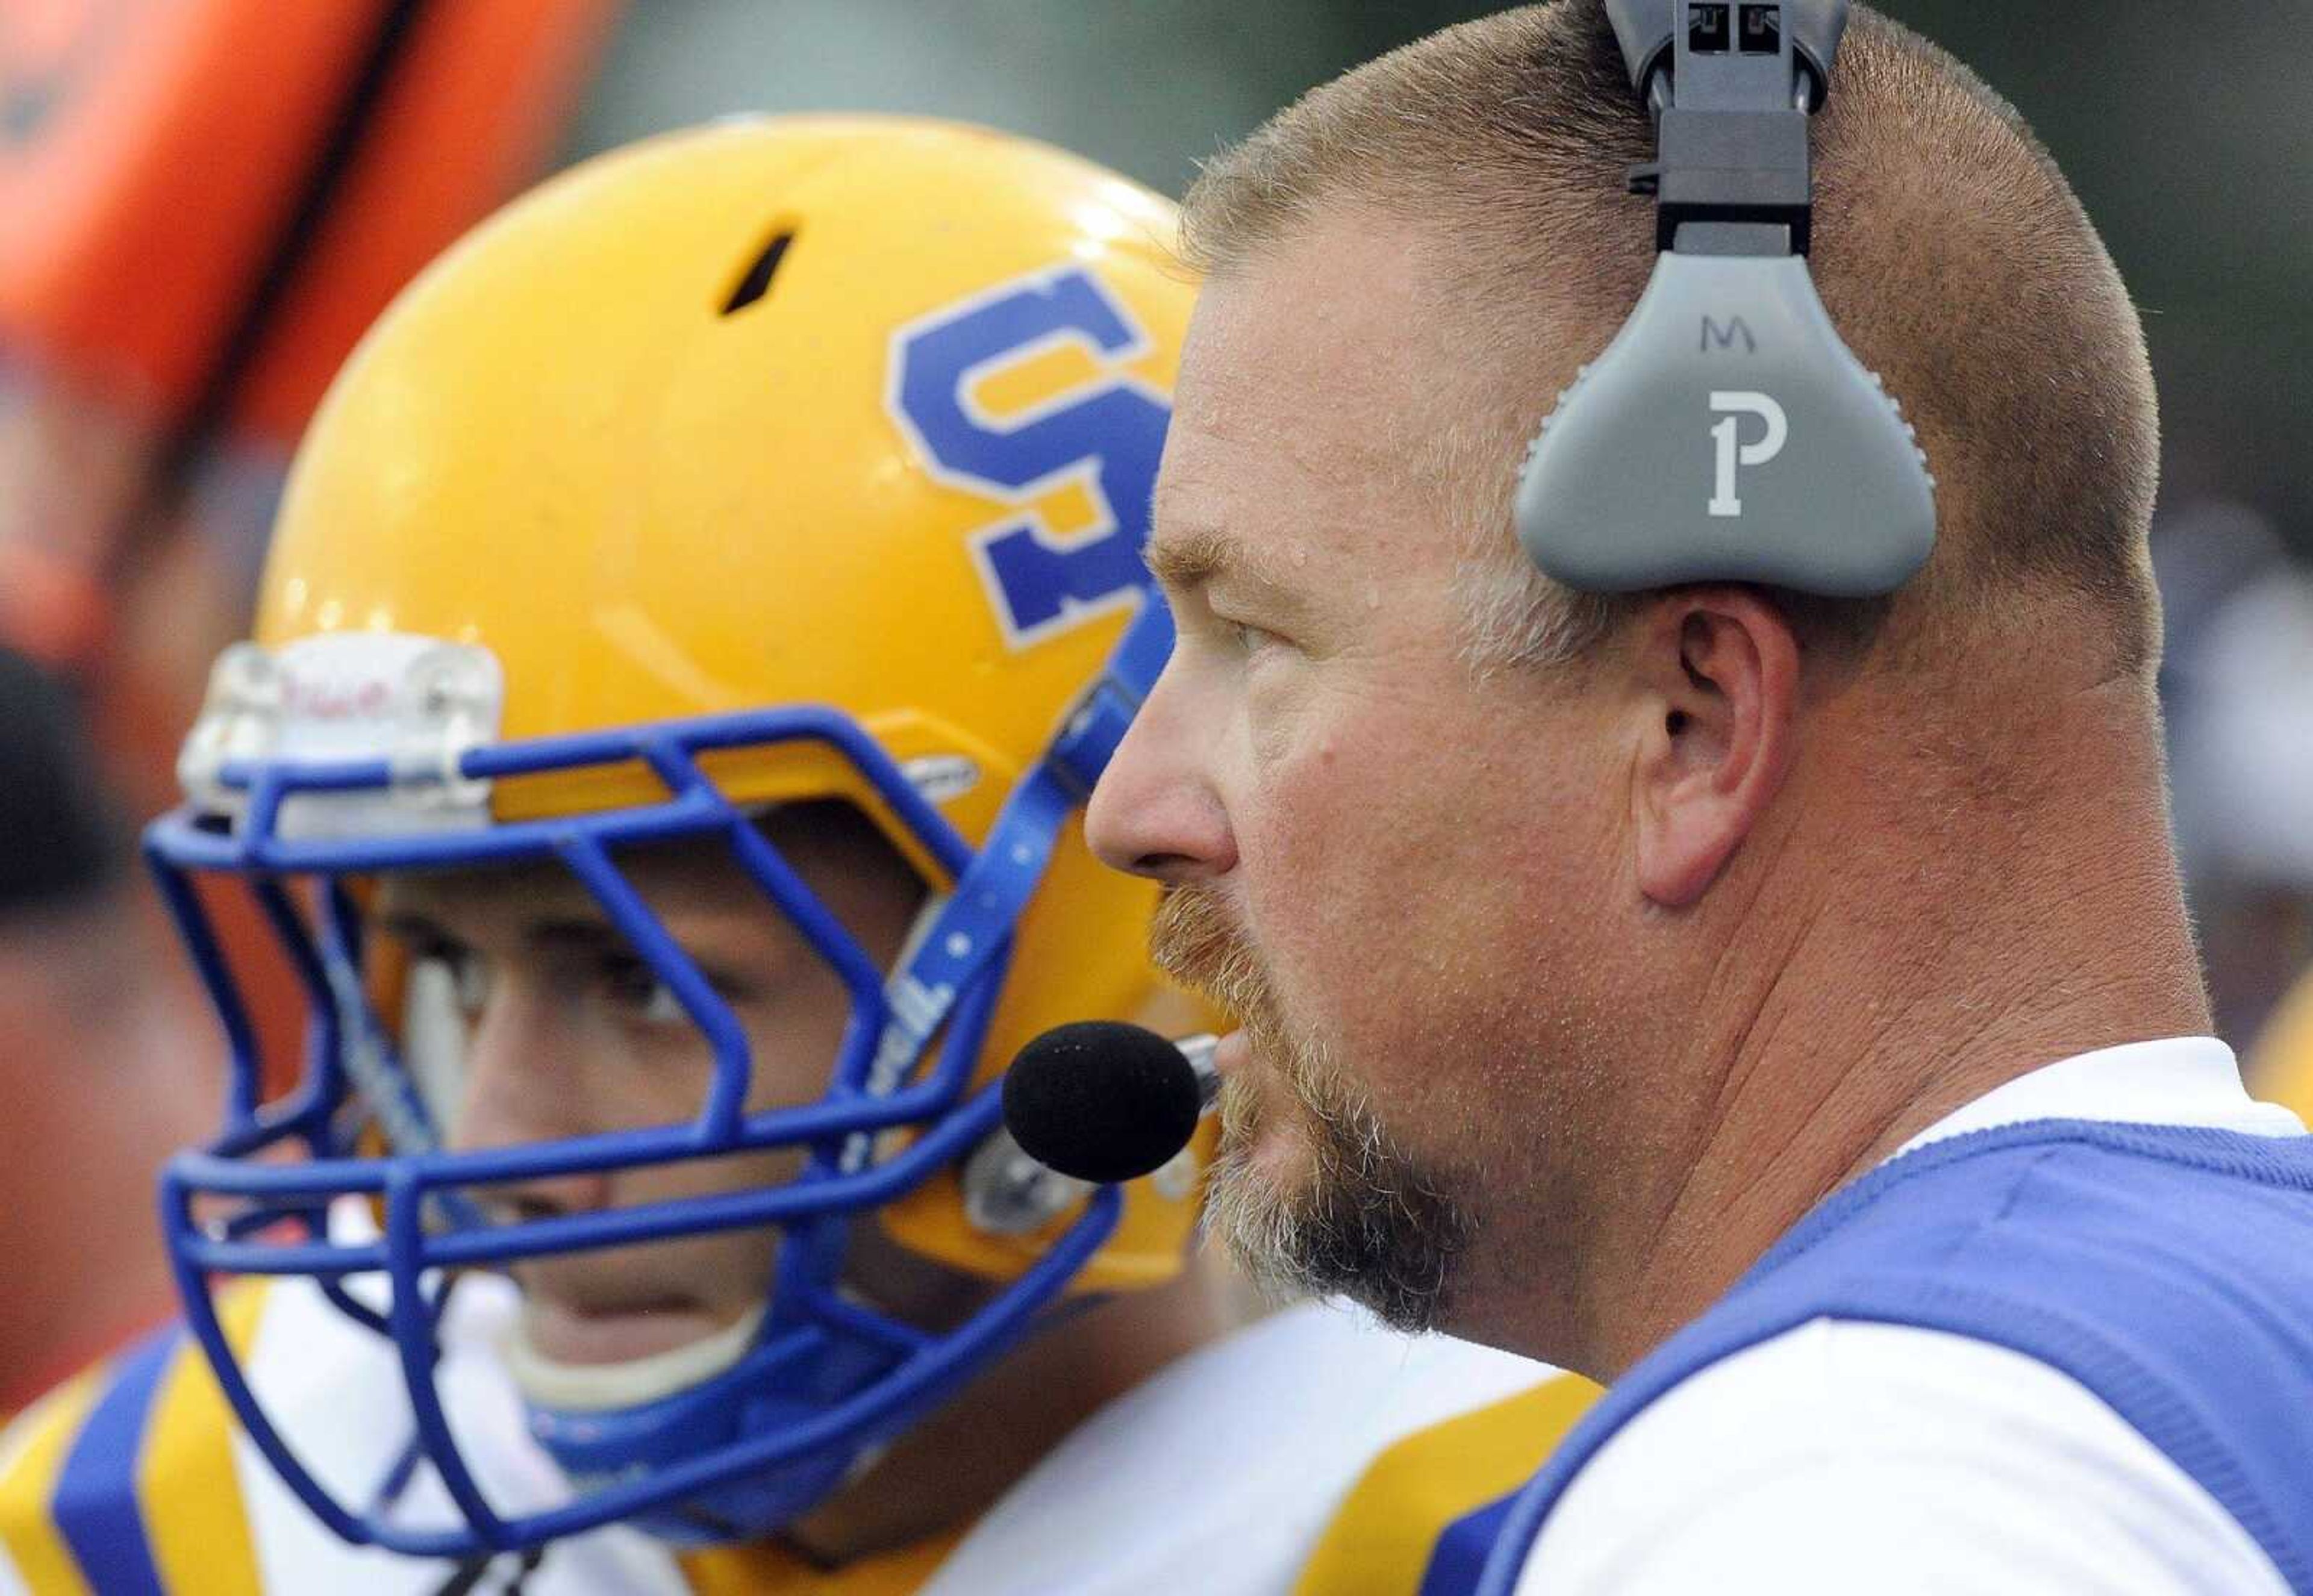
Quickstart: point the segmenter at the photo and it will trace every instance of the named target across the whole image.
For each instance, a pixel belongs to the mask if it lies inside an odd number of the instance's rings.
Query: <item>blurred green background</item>
[[[2146,313],[2167,415],[2171,502],[2222,495],[2256,504],[2300,549],[2313,549],[2313,453],[2302,443],[2313,400],[2313,99],[2295,46],[2313,15],[2304,0],[2233,0],[2185,8],[2127,0],[1891,0],[1881,8],[1955,52],[2020,107],[2070,173]],[[1177,195],[1199,160],[1310,86],[1412,38],[1497,7],[1452,0],[640,0],[620,29],[568,145],[572,156],[717,114],[752,109],[900,109],[954,116],[1048,138]]]
[[[2017,105],[2057,156],[2105,236],[2143,313],[2162,398],[2166,460],[2155,549],[2170,623],[2163,691],[2170,733],[2176,823],[2221,1034],[2245,1043],[2313,951],[2313,102],[2295,47],[2313,16],[2313,0],[2230,0],[2187,7],[2136,0],[1887,0],[1880,8],[1951,50]],[[884,110],[948,115],[1050,139],[1177,196],[1201,160],[1315,83],[1434,29],[1499,8],[1466,0],[636,0],[566,141],[565,159],[719,114],[758,110]]]

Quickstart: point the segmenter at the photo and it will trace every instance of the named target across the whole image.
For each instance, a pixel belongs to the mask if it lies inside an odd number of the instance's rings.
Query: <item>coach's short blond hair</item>
[[[1939,478],[1939,545],[1928,568],[1892,605],[1785,602],[1810,635],[1876,636],[1906,656],[2047,627],[2054,603],[2112,672],[2147,677],[2158,656],[2159,609],[2146,546],[2158,463],[2157,409],[2141,325],[2110,258],[2065,180],[2017,111],[1965,66],[1898,23],[1857,7],[1826,107],[1814,120],[1816,213],[1812,267],[1821,296],[1851,346],[1903,399]],[[1653,137],[1598,0],[1559,0],[1460,24],[1403,48],[1315,90],[1209,165],[1187,198],[1183,237],[1192,263],[1211,274],[1235,273],[1333,206],[1357,207],[1424,233],[1445,268],[1446,313],[1499,400],[1464,437],[1432,440],[1471,479],[1473,651],[1483,660],[1564,658],[1596,642],[1627,606],[1572,594],[1541,579],[1516,552],[1508,507],[1524,443],[1577,363],[1593,357],[1639,299],[1654,260],[1652,202],[1627,195],[1628,167],[1652,157]]]

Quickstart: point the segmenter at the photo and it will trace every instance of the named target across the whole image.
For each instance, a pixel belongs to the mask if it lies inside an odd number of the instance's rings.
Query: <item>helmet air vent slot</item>
[[[775,231],[734,285],[721,309],[720,314],[728,317],[764,298],[783,258],[796,232],[793,227],[782,225]]]

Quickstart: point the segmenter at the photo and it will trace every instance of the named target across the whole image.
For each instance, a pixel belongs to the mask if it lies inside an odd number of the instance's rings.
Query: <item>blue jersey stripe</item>
[[[1416,1596],[1469,1596],[1476,1588],[1489,1556],[1518,1493],[1514,1490],[1453,1521],[1439,1533]]]
[[[137,1465],[147,1419],[161,1380],[185,1339],[180,1327],[158,1334],[122,1360],[110,1385],[92,1408],[60,1472],[51,1501],[52,1518],[92,1589],[102,1596],[166,1596],[148,1544],[139,1504]]]

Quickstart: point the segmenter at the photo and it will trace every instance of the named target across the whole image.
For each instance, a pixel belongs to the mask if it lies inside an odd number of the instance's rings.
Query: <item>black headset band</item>
[[[1658,248],[1703,253],[1766,255],[1807,253],[1811,240],[1811,186],[1807,120],[1826,98],[1849,9],[1847,0],[1605,0],[1632,84],[1658,123],[1658,159],[1631,171],[1631,190],[1657,198]]]
[[[1935,484],[1913,429],[1882,381],[1844,343],[1816,290],[1807,259],[1811,219],[1810,114],[1824,100],[1848,15],[1844,0],[1605,0],[1633,87],[1656,118],[1658,159],[1631,172],[1633,189],[1657,200],[1658,255],[1647,291],[1606,349],[1581,371],[1542,423],[1520,476],[1515,514],[1522,546],[1544,574],[1580,591],[1628,593],[1697,582],[1746,582],[1838,598],[1890,593],[1929,558],[1936,529]]]

